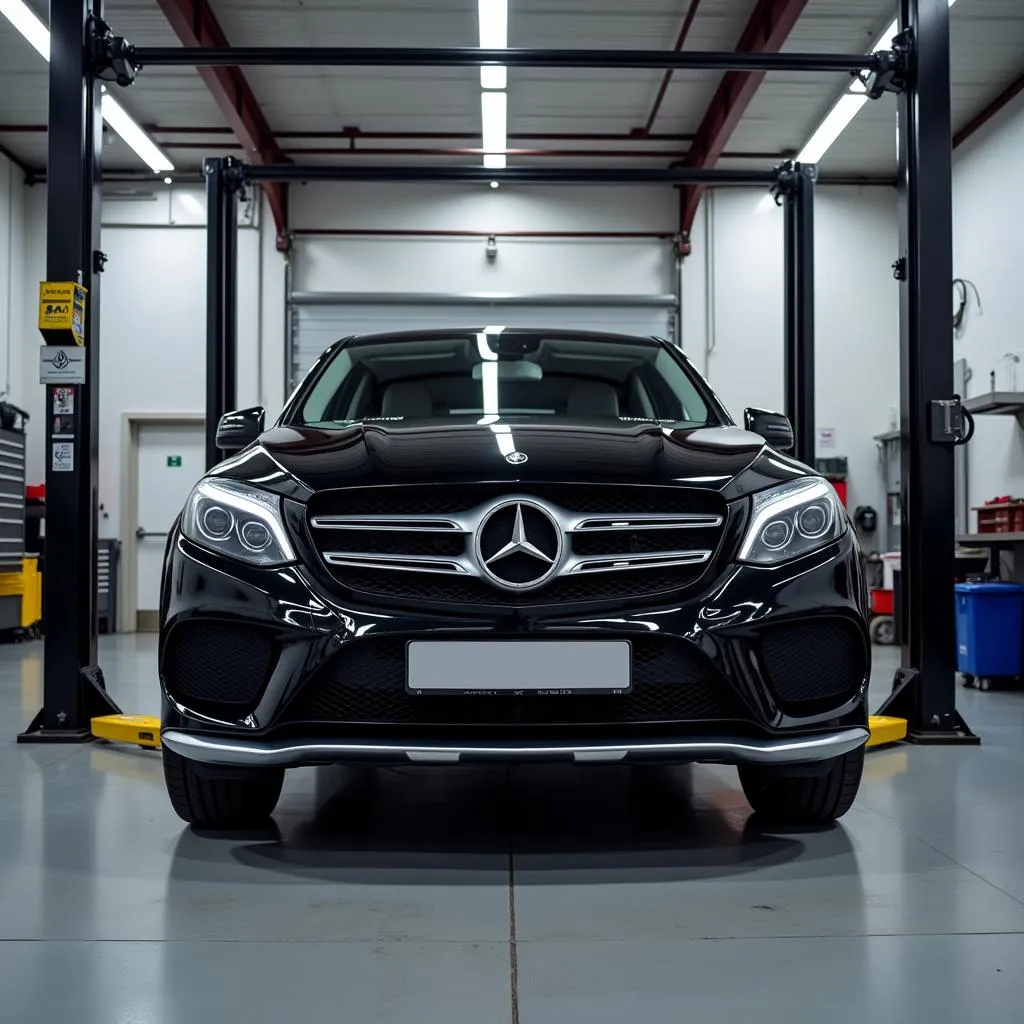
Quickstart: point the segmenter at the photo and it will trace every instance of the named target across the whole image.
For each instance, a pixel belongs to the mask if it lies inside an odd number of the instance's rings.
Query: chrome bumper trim
[[[865,727],[855,727],[807,736],[765,739],[725,738],[653,741],[643,740],[625,744],[583,743],[561,745],[539,744],[412,744],[400,742],[353,742],[329,739],[289,740],[259,740],[196,734],[172,729],[161,734],[161,743],[179,755],[208,764],[245,766],[290,767],[370,759],[432,764],[466,761],[517,761],[574,760],[580,762],[616,762],[633,757],[711,763],[783,764],[818,761],[840,755],[865,744],[870,733]]]

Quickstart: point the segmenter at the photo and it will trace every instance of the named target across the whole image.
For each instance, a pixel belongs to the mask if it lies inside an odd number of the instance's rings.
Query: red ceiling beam
[[[232,67],[205,67],[197,69],[252,163],[258,165],[288,163],[287,157],[280,149],[251,87],[240,69]],[[227,48],[230,44],[206,0],[156,0],[184,47]],[[286,249],[288,244],[287,213],[287,192],[285,182],[262,184],[275,222],[278,249]]]
[[[649,135],[660,110],[664,98],[673,75],[673,69],[667,69],[664,73],[656,96],[642,132],[644,136]],[[675,52],[681,51],[689,34],[694,19],[699,9],[701,0],[690,0],[690,2],[674,47]]]
[[[723,77],[691,145],[684,164],[704,168],[714,166],[722,155],[729,139],[739,123],[764,77],[765,72],[728,72]],[[808,0],[759,0],[736,47],[741,52],[773,53],[779,51],[795,25]],[[689,236],[704,189],[697,186],[686,186],[681,191],[680,229],[684,237]]]

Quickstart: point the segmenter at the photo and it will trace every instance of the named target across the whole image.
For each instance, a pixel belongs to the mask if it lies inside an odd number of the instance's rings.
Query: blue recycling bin
[[[976,677],[1014,677],[1022,675],[1022,637],[1024,621],[1024,585],[998,582],[960,583],[955,585],[957,658],[959,672]]]

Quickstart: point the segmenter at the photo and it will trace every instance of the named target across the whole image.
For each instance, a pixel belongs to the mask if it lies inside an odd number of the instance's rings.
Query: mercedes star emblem
[[[517,451],[513,451],[505,456],[507,462],[514,465],[520,465],[528,461],[528,456],[524,453]]]
[[[542,585],[557,571],[561,559],[563,542],[562,532],[551,512],[536,502],[513,499],[499,505],[489,511],[480,524],[475,541],[477,561],[484,575],[494,584],[505,589],[516,590],[531,589]]]

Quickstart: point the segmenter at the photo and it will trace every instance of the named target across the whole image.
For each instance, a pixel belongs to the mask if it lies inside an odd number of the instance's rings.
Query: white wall
[[[119,536],[122,415],[126,412],[202,412],[205,405],[206,238],[202,214],[170,200],[169,189],[158,202],[106,201],[101,246],[108,257],[100,288],[101,326],[99,501],[101,505],[100,536]],[[250,225],[239,229],[238,318],[239,347],[238,396],[240,406],[279,399],[279,386],[271,387],[267,397],[260,393],[261,347],[260,231]],[[27,471],[30,482],[41,482],[45,475],[45,393],[38,381],[37,350],[41,340],[34,324],[35,304],[27,304],[20,323],[24,357],[21,379],[22,405],[33,415],[29,426]],[[29,189],[29,219],[41,227],[28,236],[24,262],[27,293],[32,294],[45,274],[45,188]]]
[[[106,201],[102,247],[110,258],[102,283],[100,498],[107,514],[100,533],[117,536],[120,478],[121,416],[126,411],[199,412],[204,407],[205,245],[202,216],[169,191],[153,201]],[[898,402],[897,287],[888,268],[896,251],[895,194],[887,189],[819,189],[816,210],[818,425],[836,428],[836,448],[818,453],[849,457],[851,504],[883,506],[873,435],[889,428],[889,409]],[[499,240],[499,260],[487,263],[483,239],[399,239],[318,237],[299,239],[292,260],[295,290],[360,291],[664,294],[674,290],[675,267],[668,240]],[[717,192],[698,221],[693,252],[683,269],[684,347],[738,417],[746,405],[782,406],[782,214],[758,192]],[[391,184],[295,187],[291,198],[293,228],[463,229],[477,231],[674,231],[679,206],[674,190],[659,188],[480,188]],[[264,404],[276,416],[284,396],[285,261],[275,249],[272,220],[262,202],[256,226],[240,230],[239,305],[239,405]],[[25,189],[26,223],[37,225],[24,239],[19,290],[24,302],[13,315],[17,330],[14,400],[34,413],[29,440],[29,478],[43,479],[43,390],[37,379],[34,291],[45,270],[45,189]],[[711,269],[713,352],[704,359],[709,322],[704,284]],[[708,223],[712,229],[710,252],[705,243]]]
[[[312,185],[292,190],[292,227],[310,229],[463,230],[498,234],[499,258],[488,263],[483,238],[444,238],[298,237],[296,245],[293,288],[297,291],[370,292],[647,295],[673,292],[673,263],[669,240],[531,239],[500,237],[502,231],[674,232],[678,207],[674,191],[665,188],[549,187],[503,187],[494,191],[485,185],[358,184]]]
[[[889,429],[891,412],[899,402],[898,286],[889,269],[898,248],[895,189],[818,187],[815,199],[816,426],[834,429],[835,447],[817,451],[818,457],[847,457],[849,472],[849,508],[868,503],[884,516],[884,493],[873,436]],[[683,270],[683,347],[738,420],[747,405],[781,409],[784,404],[783,335],[783,212],[760,191],[717,190],[706,199],[695,228],[692,253]]]
[[[26,246],[26,191],[23,172],[4,157],[0,155],[0,388],[15,405],[21,405],[21,383],[23,359],[22,326],[27,305],[35,308],[25,277],[24,255]]]
[[[955,356],[966,359],[972,376],[967,389],[968,395],[978,395],[991,391],[990,374],[996,373],[996,390],[1024,390],[1024,361],[1016,366],[1015,383],[1005,357],[1009,352],[1024,360],[1024,174],[1024,96],[1020,97],[958,150],[954,164],[954,275],[974,282],[980,293],[984,313],[980,315],[973,298],[962,330],[955,343]],[[972,507],[998,495],[1024,496],[1024,431],[1011,416],[978,416],[975,437],[968,448],[969,499]]]

